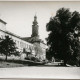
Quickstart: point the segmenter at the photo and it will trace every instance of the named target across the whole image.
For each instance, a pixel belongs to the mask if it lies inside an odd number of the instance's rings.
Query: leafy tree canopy
[[[51,20],[47,23],[46,28],[48,32],[50,32],[47,39],[47,45],[49,46],[49,50],[48,51],[51,57],[54,56],[58,58],[63,59],[66,65],[67,60],[71,59],[72,58],[76,59],[77,55],[78,57],[79,51],[79,45],[80,43],[79,43],[80,27],[80,16],[79,12],[75,11],[74,12],[70,12],[70,10],[66,8],[61,8],[55,13],[57,14],[53,17],[49,19]]]
[[[6,55],[6,59],[7,61],[7,56],[12,54],[16,55],[16,51],[17,47],[15,47],[15,43],[16,44],[11,38],[8,37],[10,36],[5,36],[5,40],[4,38],[0,43],[0,53]]]

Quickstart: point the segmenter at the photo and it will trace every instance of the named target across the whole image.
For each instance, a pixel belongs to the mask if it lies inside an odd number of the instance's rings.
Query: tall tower
[[[39,37],[38,31],[39,25],[38,27],[37,16],[35,14],[33,23],[32,28],[32,33],[31,37]]]

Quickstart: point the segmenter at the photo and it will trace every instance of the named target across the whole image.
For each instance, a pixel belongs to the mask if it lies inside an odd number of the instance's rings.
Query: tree
[[[35,43],[35,56],[41,61],[45,59],[41,56],[43,52],[43,51],[39,43]]]
[[[53,56],[60,59],[64,60],[64,65],[66,65],[67,61],[71,59],[75,59],[76,61],[76,58],[78,55],[80,51],[79,52],[80,46],[79,38],[80,32],[80,16],[79,12],[75,11],[74,12],[70,12],[70,10],[66,8],[60,8],[56,13],[56,15],[50,19],[49,23],[47,23],[46,27],[47,31],[48,31],[50,32],[47,39],[47,44],[49,47],[49,51],[47,52],[49,52],[51,57],[53,57]]]
[[[12,55],[10,54],[15,54],[16,56],[16,51],[15,42],[10,38],[8,37],[10,36],[5,36],[5,40],[4,38],[0,43],[0,53],[5,55],[6,57],[5,61],[6,60],[7,62],[7,56]]]

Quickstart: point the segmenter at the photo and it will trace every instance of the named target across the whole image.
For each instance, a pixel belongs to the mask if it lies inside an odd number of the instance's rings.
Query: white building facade
[[[44,45],[40,43],[41,46],[39,47],[43,49],[40,50],[42,50],[41,54],[38,50],[39,53],[36,53],[35,49],[36,45],[33,43],[28,42],[23,39],[19,36],[8,31],[6,31],[6,24],[8,24],[4,21],[0,19],[0,39],[4,39],[7,34],[10,38],[12,38],[15,43],[16,43],[16,47],[19,48],[17,50],[22,54],[24,54],[24,49],[26,53],[27,52],[28,52],[35,56],[36,56],[36,54],[40,55],[41,56],[45,56],[41,59],[44,60],[45,58],[46,50],[45,45]],[[27,55],[24,55],[24,59],[26,56]]]
[[[4,21],[0,19],[0,39],[4,39],[6,35],[7,36],[8,36],[13,39],[13,40],[16,44],[16,47],[19,49],[17,49],[21,54],[22,52],[23,54],[24,48],[26,52],[31,52],[32,49],[32,54],[36,55],[34,54],[35,52],[35,46],[32,44],[28,42],[23,40],[21,37],[14,34],[8,31],[6,31],[6,22],[4,22]]]

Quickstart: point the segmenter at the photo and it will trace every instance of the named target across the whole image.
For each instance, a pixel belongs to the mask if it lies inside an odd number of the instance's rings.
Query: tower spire
[[[30,36],[35,37],[39,37],[38,34],[38,27],[40,27],[36,24],[38,24],[37,19],[37,17],[35,13],[33,24],[32,27],[32,35]]]
[[[36,13],[34,17],[33,25],[37,25],[38,24],[37,19]]]

